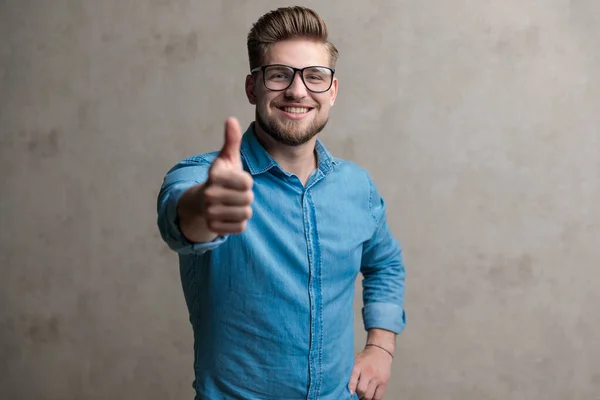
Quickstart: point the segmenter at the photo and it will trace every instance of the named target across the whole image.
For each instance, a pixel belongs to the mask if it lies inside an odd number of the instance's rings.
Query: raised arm
[[[224,241],[228,235],[242,232],[245,228],[247,221],[252,215],[251,204],[253,200],[252,185],[252,177],[243,168],[240,154],[241,132],[238,121],[230,117],[225,124],[225,144],[212,164],[201,157],[193,157],[180,162],[166,175],[158,197],[158,225],[163,240],[177,253],[203,252],[212,249]]]

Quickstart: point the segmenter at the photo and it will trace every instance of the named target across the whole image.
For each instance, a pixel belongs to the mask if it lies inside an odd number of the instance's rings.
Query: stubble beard
[[[284,123],[272,116],[266,119],[268,120],[263,119],[257,109],[255,113],[255,118],[261,129],[277,142],[289,146],[298,146],[306,143],[322,131],[328,123],[328,117],[321,121],[314,119],[306,129],[302,131],[299,131],[296,125],[296,121],[291,120]]]

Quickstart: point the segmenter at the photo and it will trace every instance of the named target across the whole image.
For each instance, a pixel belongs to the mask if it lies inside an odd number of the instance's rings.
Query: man
[[[396,336],[405,328],[404,297],[405,272],[400,249],[386,222],[385,204],[367,172],[351,162],[332,157],[317,136],[325,126],[338,91],[338,80],[334,76],[338,50],[327,39],[327,26],[313,10],[300,7],[279,8],[258,19],[247,36],[250,71],[245,83],[247,99],[256,108],[255,118],[243,135],[236,119],[227,119],[222,150],[189,157],[168,171],[158,197],[158,224],[163,239],[179,256],[181,280],[194,334],[194,363],[196,399],[382,399],[390,375]],[[363,351],[354,356],[353,308],[354,284],[359,272],[363,275],[363,321],[369,337]]]

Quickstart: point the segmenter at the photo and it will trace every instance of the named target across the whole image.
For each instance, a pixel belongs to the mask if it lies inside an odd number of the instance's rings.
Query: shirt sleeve
[[[180,162],[169,171],[165,176],[158,195],[157,202],[157,225],[162,238],[169,247],[174,251],[180,254],[202,254],[219,246],[227,240],[227,236],[219,236],[212,241],[207,243],[195,243],[188,240],[182,233],[180,229],[177,213],[177,206],[180,196],[191,187],[205,182],[208,176],[208,172],[210,167],[210,163],[202,158],[198,157],[191,157]]]
[[[402,255],[402,250],[398,242],[392,234],[386,220],[386,204],[371,180],[369,179],[371,188],[370,193],[371,212],[376,224],[376,228],[371,238],[363,244],[361,270],[363,277],[363,302],[364,306],[362,310],[364,326],[366,330],[374,328],[389,330],[398,334],[402,332],[406,325],[406,315],[404,307],[405,279],[406,273]]]

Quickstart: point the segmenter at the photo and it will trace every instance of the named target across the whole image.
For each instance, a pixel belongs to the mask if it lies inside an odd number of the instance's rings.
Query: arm
[[[394,347],[390,341],[390,335],[398,335],[405,329],[406,319],[404,307],[405,277],[405,269],[402,254],[402,250],[390,231],[386,218],[386,207],[384,201],[371,181],[371,211],[376,224],[376,228],[372,236],[363,246],[363,253],[361,271],[363,275],[363,319],[365,329],[369,332],[370,340],[378,341],[383,340],[387,342],[386,344]]]
[[[364,243],[361,267],[363,278],[363,319],[365,328],[368,332],[367,343],[364,350],[357,355],[349,385],[350,393],[357,393],[361,399],[378,400],[383,398],[391,373],[392,360],[394,356],[396,335],[402,332],[406,324],[404,308],[404,292],[405,270],[401,254],[401,249],[389,230],[386,220],[386,205],[370,179],[370,207],[375,226],[373,235]]]
[[[178,202],[177,213],[181,232],[189,241],[197,243],[204,243],[211,242],[219,236],[210,230],[205,216],[203,210],[203,201],[204,191],[206,183],[196,185],[191,187],[182,194]]]
[[[382,329],[372,328],[368,330],[366,347],[373,346],[381,349],[387,352],[392,356],[395,354],[396,342],[396,333]]]
[[[203,253],[216,247],[226,240],[227,236],[218,237],[207,234],[206,223],[204,218],[198,210],[199,205],[196,199],[208,176],[210,163],[201,157],[191,157],[180,162],[166,174],[157,199],[157,224],[162,238],[171,249],[180,254]]]
[[[215,248],[225,241],[228,235],[242,232],[252,214],[251,204],[253,199],[252,186],[252,177],[244,171],[240,153],[242,135],[237,119],[229,118],[225,125],[225,142],[219,154],[211,163],[201,156],[188,158],[177,165],[166,175],[158,197],[158,224],[161,235],[170,248],[181,254],[202,253]]]

